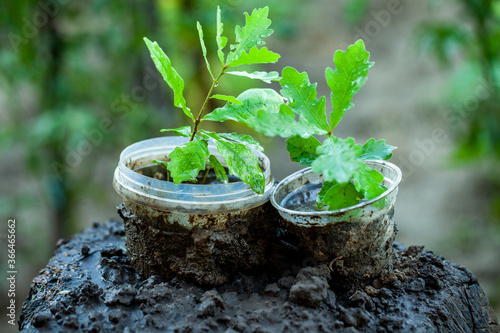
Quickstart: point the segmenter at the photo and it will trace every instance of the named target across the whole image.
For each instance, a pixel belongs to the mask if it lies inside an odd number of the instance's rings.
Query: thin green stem
[[[224,71],[229,67],[225,66],[223,66],[220,73],[216,79],[214,79],[205,99],[200,109],[197,117],[195,121],[195,123],[192,134],[190,140],[191,141],[193,140],[198,130],[198,127],[201,122],[201,120],[204,110],[206,107],[212,95],[212,93],[214,89],[218,84],[220,79],[224,73]]]
[[[207,177],[208,174],[210,170],[211,169],[207,167],[207,169],[205,173],[204,177],[201,183],[204,184],[205,184]]]

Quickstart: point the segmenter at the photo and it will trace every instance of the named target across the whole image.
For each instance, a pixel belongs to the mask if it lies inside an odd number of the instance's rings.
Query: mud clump
[[[301,269],[295,280],[294,284],[290,287],[289,300],[295,303],[313,308],[319,307],[326,299],[328,295],[328,281],[330,278],[330,273],[327,266],[323,265],[316,267],[309,267]]]
[[[46,267],[34,278],[28,298],[23,305],[19,326],[21,332],[394,332],[499,332],[498,322],[476,278],[465,268],[419,247],[407,247],[395,244],[392,269],[385,271],[361,288],[344,291],[331,276],[328,265],[302,266],[302,258],[297,258],[298,269],[290,269],[284,274],[274,274],[270,267],[260,272],[235,273],[223,284],[216,287],[204,287],[178,278],[144,277],[134,271],[125,251],[123,222],[113,221],[102,225],[97,224],[77,235],[70,241],[60,245]],[[271,256],[269,266],[284,264],[272,261],[279,256]],[[89,250],[81,251],[85,245]]]

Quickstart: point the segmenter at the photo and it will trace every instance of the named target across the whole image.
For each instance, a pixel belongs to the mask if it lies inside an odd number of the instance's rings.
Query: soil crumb
[[[157,276],[141,277],[131,268],[125,247],[123,222],[111,221],[104,224],[97,224],[76,235],[70,242],[60,242],[54,256],[33,280],[29,295],[23,306],[19,326],[21,332],[281,332],[499,332],[498,321],[476,278],[468,270],[418,246],[406,247],[395,242],[393,269],[382,274],[361,289],[344,291],[330,276],[329,266],[296,266],[279,275],[263,271],[250,275],[238,275],[219,287],[203,288],[175,278],[163,279]]]

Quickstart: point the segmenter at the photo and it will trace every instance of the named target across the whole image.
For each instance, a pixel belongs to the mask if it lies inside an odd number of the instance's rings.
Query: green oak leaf
[[[211,68],[209,62],[207,58],[207,51],[203,37],[203,32],[201,24],[198,21],[197,23],[197,27],[199,35],[200,45],[201,43],[202,53],[209,73],[213,80],[214,79],[215,79],[211,70]]]
[[[213,155],[209,155],[209,162],[212,166],[216,175],[218,181],[222,183],[228,183],[228,177],[224,168],[217,158]]]
[[[358,204],[361,199],[363,198],[363,194],[358,192],[353,184],[349,182],[340,184],[335,182],[324,182],[322,187],[318,195],[316,203],[319,208],[321,208],[325,206],[329,206],[327,210],[335,210],[349,207]]]
[[[243,144],[247,146],[248,148],[260,151],[264,150],[258,141],[257,141],[248,135],[234,133],[219,133],[203,130],[198,131],[202,137],[206,140],[213,140],[214,142],[217,140],[228,140]]]
[[[280,136],[285,138],[294,135],[299,135],[304,137],[308,137],[313,134],[326,134],[326,131],[325,131],[305,122],[300,120],[296,122],[295,115],[290,107],[285,104],[281,104],[279,112],[269,112],[269,110],[260,110],[257,112],[257,116],[246,121],[246,124],[259,132],[261,132],[268,136]]]
[[[219,136],[223,138],[243,144],[250,148],[258,151],[262,151],[264,150],[260,144],[260,143],[250,136],[248,135],[242,134],[238,134],[234,132],[232,133],[218,133]]]
[[[260,194],[264,193],[265,187],[265,177],[259,166],[257,156],[253,153],[251,149],[240,143],[224,140],[215,140],[215,142],[217,149],[224,159],[228,167],[230,174],[234,175],[250,186],[256,193]]]
[[[168,164],[168,169],[176,185],[184,181],[196,181],[196,178],[200,170],[204,170],[206,165],[206,160],[209,156],[208,143],[204,140],[195,140],[176,147],[169,155],[170,161]]]
[[[316,127],[325,131],[329,130],[328,124],[325,111],[325,97],[323,96],[318,100],[316,99],[317,95],[316,88],[317,84],[312,84],[310,83],[306,72],[300,73],[292,67],[285,67],[282,72],[282,78],[279,83],[282,87],[281,94],[289,100],[289,104],[290,106],[296,114],[300,115],[302,121],[306,122]]]
[[[241,65],[262,64],[269,63],[273,63],[277,62],[280,57],[280,55],[269,50],[265,47],[260,48],[252,47],[249,52],[243,51],[237,60],[232,61],[232,62],[227,64],[228,67],[236,67]]]
[[[275,71],[269,72],[257,71],[250,73],[243,71],[230,71],[224,73],[229,74],[237,76],[241,76],[253,79],[257,79],[269,84],[273,81],[278,81],[282,78],[279,77],[279,73]]]
[[[386,160],[392,158],[392,151],[398,147],[392,146],[387,144],[385,140],[382,139],[377,141],[373,138],[372,138],[365,142],[365,143],[362,147],[362,151],[359,157],[362,160],[372,159],[377,160]]]
[[[168,170],[168,162],[164,161],[161,161],[153,159],[152,162],[152,163],[164,165]],[[168,175],[167,176],[168,178]]]
[[[240,94],[236,99],[243,103],[241,104],[228,103],[222,107],[216,109],[203,117],[203,120],[219,121],[232,120],[243,123],[250,122],[257,114],[258,110],[264,110],[267,112],[278,112],[281,104],[283,103],[282,97],[275,91],[271,89],[249,89]]]
[[[157,69],[162,75],[164,79],[174,92],[174,105],[182,109],[187,116],[194,120],[194,118],[190,110],[187,106],[183,94],[184,85],[184,81],[172,66],[169,58],[163,51],[156,42],[152,42],[144,36],[144,40],[150,52],[151,57]]]
[[[365,49],[364,41],[360,39],[355,44],[348,47],[346,51],[337,50],[334,55],[334,62],[336,69],[327,68],[325,74],[326,80],[331,90],[331,95],[333,110],[330,121],[331,125],[331,130],[337,126],[345,112],[353,106],[351,102],[353,97],[360,89],[364,85],[366,81],[369,68],[375,63],[369,61],[370,54]]]
[[[262,39],[266,38],[272,34],[273,30],[268,28],[272,22],[268,18],[269,7],[265,7],[258,9],[254,9],[251,15],[245,12],[245,18],[246,24],[242,29],[238,24],[235,28],[235,32],[236,44],[230,45],[230,52],[228,55],[228,60],[227,65],[230,65],[233,61],[238,60],[243,51],[246,51],[256,46],[261,46],[265,44]]]
[[[380,184],[384,179],[383,175],[377,171],[367,166],[363,162],[355,173],[353,179],[356,190],[363,193],[365,197],[369,200],[374,198],[385,192],[386,188]]]
[[[169,132],[167,131],[173,132],[181,136],[188,137],[190,137],[192,133],[191,127],[189,126],[185,126],[181,127],[172,129],[161,129],[160,132]]]
[[[232,96],[217,94],[213,95],[209,98],[222,100],[239,105],[244,104],[235,98],[237,97]]]
[[[326,181],[334,181],[340,183],[345,183],[349,182],[361,163],[363,163],[357,156],[359,155],[360,147],[355,145],[355,140],[352,138],[342,139],[335,137],[329,137],[324,141],[322,145],[317,148],[316,152],[318,156],[314,161],[311,166],[314,172],[318,173],[323,175]]]
[[[286,149],[289,153],[292,161],[297,162],[304,166],[311,166],[312,162],[317,158],[316,150],[321,144],[317,139],[312,136],[308,138],[303,138],[300,136],[296,135],[287,139],[286,142],[287,144]]]
[[[223,67],[225,63],[225,56],[223,50],[227,43],[227,38],[223,36],[222,37],[223,29],[223,24],[221,20],[221,11],[219,5],[217,8],[217,25],[216,34],[217,50],[217,54],[222,65]]]
[[[223,139],[218,135],[218,133],[210,131],[203,130],[199,130],[199,132],[198,132],[202,137],[204,139],[208,141],[211,140],[219,140]]]

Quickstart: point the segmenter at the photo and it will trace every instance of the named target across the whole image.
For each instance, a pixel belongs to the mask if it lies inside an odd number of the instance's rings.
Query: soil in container
[[[167,181],[172,181],[172,176],[171,178],[170,173],[167,169],[163,164],[151,164],[132,169],[136,172],[142,175],[160,180]],[[182,184],[196,183],[197,184],[222,184],[222,182],[218,181],[215,172],[213,168],[207,168],[206,170],[202,170],[196,178],[196,182],[182,182]],[[238,177],[229,174],[228,168],[224,168],[228,177],[228,183],[233,183],[241,181]]]

